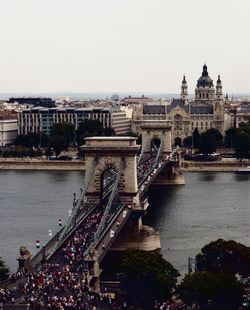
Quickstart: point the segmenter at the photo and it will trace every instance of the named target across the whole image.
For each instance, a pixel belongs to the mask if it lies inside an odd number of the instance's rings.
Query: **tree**
[[[53,136],[49,139],[49,147],[54,149],[56,156],[60,155],[60,154],[63,150],[67,150],[67,147],[68,145],[65,137],[61,136],[55,136],[57,135]]]
[[[76,137],[78,145],[84,144],[85,143],[84,139],[87,137],[98,136],[113,136],[115,135],[115,131],[111,128],[109,127],[103,128],[103,127],[102,123],[98,120],[84,120],[84,122],[80,123],[76,132]]]
[[[54,136],[63,138],[67,145],[68,146],[70,146],[74,140],[75,128],[73,124],[65,122],[61,123],[54,123],[51,130],[51,137],[55,137]]]
[[[39,134],[30,132],[26,135],[18,135],[15,141],[15,145],[20,146],[31,148],[33,147],[37,148],[39,145]]]
[[[200,145],[199,149],[201,153],[206,154],[210,154],[216,151],[217,148],[222,146],[223,144],[223,138],[221,134],[217,129],[211,128],[205,132],[201,134],[200,139]]]
[[[193,273],[186,275],[184,279],[178,288],[179,296],[186,304],[191,305],[195,303],[199,305],[201,309],[222,310],[220,309],[234,310],[240,305],[242,297],[244,293],[242,285],[233,275],[221,273],[204,272],[198,273]]]
[[[198,149],[200,145],[200,134],[198,128],[196,127],[193,132],[193,148]]]
[[[217,241],[214,241],[206,245],[201,249],[201,253],[196,256],[196,260],[197,266],[198,271],[225,272],[229,273],[233,275],[239,274],[241,277],[245,278],[250,276],[250,248],[240,243],[238,243],[232,240],[226,241],[222,239],[218,239]]]
[[[227,130],[226,129],[225,136],[225,147],[229,148],[233,148],[235,147],[235,143],[237,138],[237,136],[239,133],[239,129],[232,127]]]
[[[239,133],[235,142],[235,150],[237,158],[241,159],[244,158],[249,158],[250,156],[250,135],[243,131],[244,132]]]
[[[168,262],[164,260],[161,254],[157,252],[153,253],[149,253],[145,251],[132,249],[134,250],[128,250],[125,256],[122,260],[121,266],[124,274],[125,275],[122,280],[122,287],[129,292],[129,295],[133,301],[144,303],[153,302],[156,298],[157,300],[168,298],[173,290],[176,286],[177,278],[179,276],[179,272]]]
[[[183,146],[186,147],[192,147],[193,139],[193,137],[191,136],[189,136],[183,139]]]
[[[115,136],[115,132],[113,128],[109,127],[105,127],[104,130],[104,136]]]
[[[10,274],[9,268],[6,265],[4,261],[3,261],[1,257],[0,258],[0,282],[8,279],[8,278]]]

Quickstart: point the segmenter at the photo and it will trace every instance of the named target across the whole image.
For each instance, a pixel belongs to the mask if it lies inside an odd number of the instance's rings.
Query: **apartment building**
[[[26,134],[29,132],[39,133],[42,132],[49,135],[52,127],[54,123],[59,123],[66,122],[70,123],[74,125],[76,130],[78,128],[79,124],[85,120],[99,120],[102,124],[104,128],[110,127],[114,129],[116,135],[127,135],[130,131],[130,120],[126,117],[126,113],[122,111],[117,107],[106,107],[84,108],[80,108],[68,107],[60,108],[56,107],[52,108],[46,108],[39,106],[30,109],[26,109],[18,113],[18,134]]]

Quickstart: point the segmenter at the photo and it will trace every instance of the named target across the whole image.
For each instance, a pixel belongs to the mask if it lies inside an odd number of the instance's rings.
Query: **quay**
[[[186,172],[231,172],[235,173],[239,168],[245,168],[250,165],[250,161],[242,161],[242,162],[238,160],[227,160],[223,161],[224,160],[220,161],[209,162],[203,161],[182,161],[181,164],[181,171]]]
[[[0,158],[0,170],[41,170],[64,171],[83,171],[85,170],[84,161],[82,160],[74,160],[74,159],[70,161],[54,160],[41,159],[37,158],[5,158]]]

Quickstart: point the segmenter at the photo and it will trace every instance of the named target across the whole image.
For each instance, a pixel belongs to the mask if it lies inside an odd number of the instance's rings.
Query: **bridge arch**
[[[160,140],[162,143],[162,153],[167,155],[171,153],[172,151],[171,127],[162,122],[157,121],[155,122],[151,121],[151,122],[144,124],[141,127],[142,141],[142,153],[150,153],[151,151],[152,141],[155,141]]]
[[[103,184],[102,184],[105,171],[113,171],[117,174],[121,166],[122,166],[121,176],[118,185],[119,196],[122,202],[133,205],[134,201],[134,198],[137,194],[138,190],[136,157],[138,149],[136,142],[136,138],[132,137],[93,137],[89,138],[86,138],[86,144],[80,148],[83,150],[85,161],[85,176],[87,177],[93,166],[94,161],[97,161],[97,163],[85,195],[88,204],[100,203],[103,191]]]
[[[174,146],[181,146],[182,144],[182,139],[179,137],[175,137],[174,142]]]

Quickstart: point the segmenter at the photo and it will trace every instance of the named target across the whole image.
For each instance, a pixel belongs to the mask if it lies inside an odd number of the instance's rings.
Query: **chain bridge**
[[[82,149],[85,155],[85,182],[78,197],[74,199],[71,215],[60,230],[32,259],[20,261],[20,267],[24,267],[30,270],[37,270],[47,262],[56,263],[62,267],[68,264],[73,264],[77,271],[81,273],[88,285],[98,291],[100,284],[100,277],[102,270],[102,262],[109,251],[124,251],[130,248],[136,248],[151,251],[160,248],[160,235],[150,227],[142,225],[142,219],[149,205],[147,192],[150,186],[184,184],[184,180],[179,171],[179,160],[178,153],[172,150],[172,145],[170,128],[165,125],[152,122],[142,127],[142,144],[141,149],[136,143],[136,137],[97,137],[85,138],[86,142]]]

